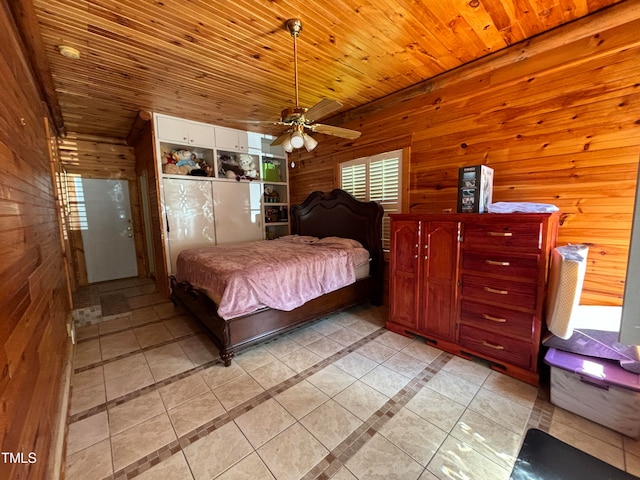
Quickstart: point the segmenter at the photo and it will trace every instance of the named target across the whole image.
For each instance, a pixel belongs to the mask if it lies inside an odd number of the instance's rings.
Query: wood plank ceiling
[[[288,18],[301,18],[304,27],[298,42],[300,103],[307,108],[326,96],[344,103],[343,112],[396,92],[503,48],[621,1],[617,0],[335,0],[327,2],[283,0],[22,0],[23,7],[35,8],[44,47],[67,131],[125,139],[139,110],[155,111],[209,123],[247,128],[228,119],[276,120],[282,108],[294,105],[293,40],[283,26]],[[73,61],[59,54],[60,45],[77,47],[82,57]],[[278,134],[280,129],[269,125],[264,132]]]

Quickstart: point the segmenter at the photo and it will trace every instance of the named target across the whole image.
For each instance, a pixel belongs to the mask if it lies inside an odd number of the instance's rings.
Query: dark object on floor
[[[527,433],[511,474],[510,480],[638,480],[638,478],[565,443],[540,430],[531,428]]]
[[[117,315],[123,315],[131,312],[132,309],[128,302],[127,297],[122,293],[110,293],[108,294],[104,294],[100,296],[100,300],[103,319],[106,318]]]

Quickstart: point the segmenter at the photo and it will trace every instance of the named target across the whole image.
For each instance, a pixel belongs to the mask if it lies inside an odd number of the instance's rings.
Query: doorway
[[[128,184],[126,180],[76,178],[76,194],[82,197],[85,209],[85,224],[81,228],[88,283],[93,283],[123,278],[136,277],[138,272]]]

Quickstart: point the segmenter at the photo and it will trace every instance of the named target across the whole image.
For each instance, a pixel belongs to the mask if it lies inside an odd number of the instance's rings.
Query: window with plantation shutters
[[[375,201],[383,207],[384,211],[382,230],[382,243],[385,250],[389,250],[390,226],[390,213],[401,213],[401,186],[400,182],[402,150],[396,151],[388,152],[369,157],[364,157],[340,164],[341,188],[349,193],[359,200],[364,201]]]
[[[341,188],[351,194],[355,198],[361,201],[367,201],[367,186],[366,163],[360,163],[341,167]]]

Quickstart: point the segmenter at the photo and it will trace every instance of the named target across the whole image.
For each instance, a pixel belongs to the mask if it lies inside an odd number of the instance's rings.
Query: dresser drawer
[[[535,311],[537,304],[537,284],[525,283],[503,279],[499,279],[475,276],[466,274],[462,276],[462,294],[465,299],[474,299],[482,301],[498,302],[503,304],[527,309]]]
[[[511,253],[493,252],[485,252],[465,251],[463,255],[463,260],[462,265],[463,269],[492,274],[526,278],[532,282],[537,282],[538,270],[539,255],[535,254],[523,254],[519,255]]]
[[[461,325],[459,335],[459,344],[462,346],[491,357],[500,360],[519,366],[526,368],[531,368],[531,344],[527,342],[513,339],[465,325]]]
[[[535,316],[530,313],[516,311],[501,307],[465,300],[461,301],[460,322],[462,323],[478,327],[501,334],[508,334],[530,339],[532,335],[533,325],[535,321]]]
[[[541,247],[541,236],[542,224],[538,222],[510,223],[497,223],[483,224],[465,223],[464,228],[464,243],[470,247],[481,247],[488,246],[501,248],[515,247],[539,250]]]

